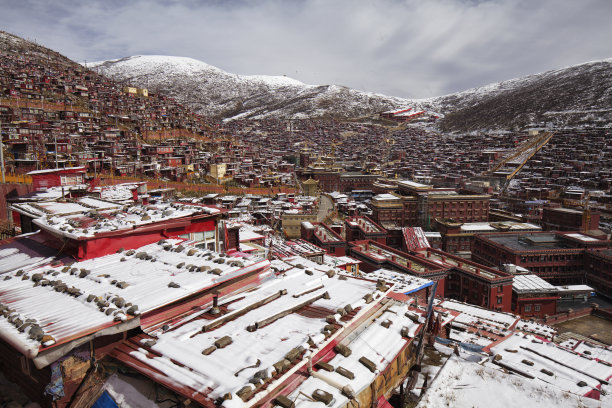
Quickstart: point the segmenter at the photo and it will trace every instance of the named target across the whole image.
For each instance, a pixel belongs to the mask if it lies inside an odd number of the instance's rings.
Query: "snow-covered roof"
[[[496,231],[496,229],[487,222],[475,222],[473,223],[465,223],[461,225],[460,230],[466,232],[471,232],[476,231],[481,232]]]
[[[552,292],[556,293],[558,291],[556,287],[544,280],[540,277],[536,275],[532,274],[519,274],[514,276],[512,288],[513,286],[513,291],[518,293],[541,292]]]
[[[598,239],[583,234],[577,233],[567,233],[569,234],[565,234],[565,236],[577,239],[582,241],[591,242],[598,241]]]
[[[348,355],[338,353],[327,363],[337,370],[340,367],[352,373],[354,377],[348,378],[337,371],[320,371],[324,376],[326,380],[315,376],[311,376],[289,395],[289,399],[295,402],[297,408],[312,407],[321,405],[311,401],[308,397],[321,390],[332,395],[332,401],[326,406],[333,407],[343,407],[351,404],[351,400],[337,388],[329,384],[332,382],[349,387],[357,394],[367,387],[390,366],[400,351],[405,348],[414,337],[425,320],[420,311],[411,307],[404,303],[393,302],[384,312],[355,337],[344,343],[352,352]],[[362,362],[364,358],[372,362],[372,366],[368,367]]]
[[[501,361],[507,368],[525,373],[542,381],[551,382],[559,389],[578,395],[584,395],[595,389],[599,389],[601,381],[605,383],[612,377],[612,366],[598,362],[587,356],[583,356],[558,346],[553,343],[543,341],[532,335],[516,333],[508,338],[492,347],[491,351],[502,356]]]
[[[373,200],[399,200],[399,197],[396,196],[391,194],[385,193],[381,194],[379,194],[373,197]]]
[[[557,330],[551,326],[546,325],[530,320],[526,320],[522,319],[516,324],[515,328],[524,332],[536,335],[540,337],[545,339],[552,340],[557,334]]]
[[[123,183],[121,184],[105,186],[100,186],[93,189],[93,193],[99,193],[101,198],[107,200],[118,202],[129,202],[133,201],[133,197],[132,190],[138,188],[141,183]]]
[[[352,278],[275,261],[273,267],[282,271],[250,291],[219,298],[219,305],[227,311],[212,321],[207,308],[197,310],[184,317],[179,324],[148,331],[148,337],[116,350],[113,355],[138,370],[154,370],[173,384],[174,388],[182,388],[192,393],[194,398],[214,400],[230,393],[233,398],[223,405],[242,405],[242,399],[236,394],[241,390],[254,394],[251,403],[266,394],[265,389],[272,390],[292,373],[307,363],[304,353],[315,354],[320,353],[337,338],[353,330],[363,316],[367,316],[380,305],[378,301],[367,302],[366,298],[372,294],[382,300],[383,292],[377,292],[375,281]],[[371,324],[373,334],[360,335],[359,346],[353,350],[356,355],[370,354],[367,339],[389,342],[388,330],[377,324]],[[397,338],[390,344],[384,358],[392,358],[397,344],[407,342],[398,335],[403,323],[405,310],[384,318],[402,319],[402,324],[393,325],[393,332],[397,331]],[[288,374],[280,366],[286,358],[293,362]],[[295,264],[309,265],[309,260],[297,258]],[[254,385],[266,382],[267,387],[256,389]],[[331,330],[330,325],[334,327],[332,332],[325,334],[326,327]],[[363,374],[351,365],[356,374]],[[355,383],[367,380],[359,377]],[[321,313],[327,314],[327,318],[322,318]],[[332,315],[337,324],[331,323]]]
[[[38,201],[50,201],[59,199],[67,195],[72,191],[83,191],[89,188],[89,184],[75,184],[77,185],[63,186],[59,186],[44,188],[34,192],[17,197],[11,200],[15,202]]]
[[[36,233],[22,235],[14,238],[0,247],[0,274],[16,271],[20,269],[28,270],[52,262],[57,254],[57,250],[45,246],[36,241],[33,236],[38,235]]]
[[[248,228],[241,228],[239,232],[239,237],[241,242],[256,240],[264,239],[265,237],[262,235]]]
[[[147,206],[137,205],[133,206],[121,211],[92,211],[92,208],[88,208],[86,213],[81,210],[77,215],[55,216],[51,214],[34,220],[33,222],[40,227],[56,235],[77,239],[81,237],[94,237],[97,233],[121,230],[130,230],[137,226],[152,224],[165,221],[175,220],[185,217],[200,215],[213,215],[222,212],[215,207],[177,203],[161,203]]]
[[[16,203],[11,207],[18,212],[29,215],[33,217],[41,217],[45,215],[56,216],[60,216],[72,214],[82,214],[93,210],[97,211],[114,210],[122,208],[121,204],[116,203],[103,200],[92,197],[81,197],[74,201],[53,201],[32,203],[34,202]]]
[[[407,187],[419,189],[429,189],[433,186],[424,184],[410,180],[400,180],[396,182],[398,185],[402,185]]]
[[[32,358],[46,347],[74,340],[135,317],[194,294],[234,277],[259,269],[269,268],[269,261],[255,262],[247,259],[223,258],[216,253],[181,246],[178,240],[170,240],[127,251],[68,265],[44,266],[28,270],[6,273],[0,283],[0,302],[7,311],[0,319],[0,337],[14,346],[24,354]],[[29,338],[32,332],[27,320],[31,318],[48,337],[44,343]],[[24,331],[17,330],[23,325]]]
[[[435,283],[428,279],[420,278],[412,275],[382,268],[375,271],[362,275],[370,279],[381,279],[387,282],[394,283],[393,292],[405,294],[410,294],[418,291],[433,285]]]
[[[591,287],[587,285],[564,285],[562,286],[555,286],[555,287],[560,293],[567,292],[591,292],[595,290]]]
[[[363,262],[353,258],[346,256],[331,256],[327,254],[323,256],[323,263],[330,266],[337,266],[350,265],[359,264]]]
[[[72,167],[53,169],[49,169],[33,171],[26,173],[29,175],[36,175],[41,174],[52,173],[68,171],[81,171],[84,173],[86,170],[86,168],[82,166],[78,167]]]
[[[513,314],[497,312],[477,306],[453,300],[447,299],[439,305],[442,307],[460,312],[466,316],[470,316],[470,321],[482,320],[486,320],[494,323],[503,325],[506,327],[511,327],[520,319],[519,316]]]
[[[522,407],[546,407],[551,408],[568,406],[595,407],[601,406],[599,401],[571,394],[558,387],[548,379],[538,379],[534,380],[515,375],[509,375],[491,363],[481,364],[473,360],[475,356],[469,354],[461,357],[451,356],[434,380],[429,386],[424,396],[417,406],[418,408],[451,406],[458,407],[488,407],[493,406],[508,407],[513,406]]]

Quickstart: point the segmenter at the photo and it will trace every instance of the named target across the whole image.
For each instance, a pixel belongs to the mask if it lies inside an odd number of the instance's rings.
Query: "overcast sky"
[[[86,0],[0,0],[0,29],[40,43],[77,61],[96,61],[134,55],[158,54],[192,57],[233,73],[250,74],[286,75],[309,84],[336,84],[395,96],[416,98],[442,95],[503,80],[584,62],[612,57],[612,0],[419,0],[384,0],[374,1],[346,0],[199,0]]]

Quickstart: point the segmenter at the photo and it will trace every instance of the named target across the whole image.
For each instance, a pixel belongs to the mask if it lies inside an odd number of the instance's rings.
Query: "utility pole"
[[[1,177],[3,185],[5,182],[5,170],[4,159],[3,150],[4,144],[3,146],[2,127],[2,123],[0,120],[0,157]]]
[[[58,153],[57,140],[57,136],[55,133],[54,137],[55,149],[55,168],[58,169]]]

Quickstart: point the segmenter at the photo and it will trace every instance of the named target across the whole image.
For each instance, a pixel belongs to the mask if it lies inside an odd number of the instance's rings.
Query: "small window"
[[[526,312],[531,312],[531,305],[525,305],[524,310]]]
[[[534,306],[534,311],[539,312],[541,309],[541,305],[537,304],[535,305]]]

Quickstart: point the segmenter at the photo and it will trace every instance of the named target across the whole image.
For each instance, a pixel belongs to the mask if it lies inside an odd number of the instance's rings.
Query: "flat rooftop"
[[[391,194],[383,193],[384,194],[379,194],[373,197],[373,200],[381,200],[379,201],[388,200],[400,200],[400,198],[396,196]]]
[[[320,240],[324,242],[340,242],[341,240],[334,232],[328,229],[322,225],[318,224],[314,226],[315,230],[315,236]]]
[[[426,260],[439,264],[442,267],[454,267],[483,277],[487,279],[494,279],[502,277],[504,276],[500,274],[495,274],[483,268],[485,266],[477,267],[465,262],[465,260],[459,260],[447,255],[443,257],[443,256],[432,251],[423,251],[419,253],[424,255]]]
[[[571,233],[569,234],[564,234],[568,237],[580,240],[580,241],[589,242],[594,242],[598,241],[598,239],[583,234],[577,233]]]
[[[48,215],[52,216],[56,215],[58,216],[85,213],[93,210],[98,211],[114,210],[121,209],[124,205],[117,203],[104,200],[93,197],[82,197],[74,201],[62,201],[34,202],[15,203],[11,207],[18,212],[36,218]]]
[[[73,239],[84,237],[93,237],[98,233],[121,230],[131,230],[138,226],[179,219],[183,217],[218,214],[222,211],[213,207],[194,205],[188,205],[176,203],[163,203],[145,206],[139,205],[130,207],[126,210],[120,209],[96,209],[91,204],[87,207],[70,203],[48,203],[52,207],[48,211],[55,211],[34,220],[35,224],[54,234]],[[70,211],[72,215],[62,215],[57,212]],[[90,202],[94,199],[87,198]]]
[[[358,217],[358,218],[348,221],[351,225],[360,227],[366,232],[382,232],[382,230],[375,224],[364,217]]]
[[[497,235],[487,236],[487,239],[510,249],[518,251],[546,249],[570,249],[574,248],[556,237],[555,234],[505,234],[503,235]]]
[[[371,242],[367,244],[367,250],[365,244],[355,247],[362,253],[374,259],[381,261],[388,260],[396,263],[416,272],[421,273],[427,272],[433,268],[422,263],[419,263],[418,260],[411,257],[403,256],[385,249],[373,244]]]
[[[522,293],[557,292],[557,288],[540,277],[536,275],[532,274],[520,274],[514,276],[512,288],[513,286],[513,291],[518,293]]]
[[[413,181],[409,180],[402,180],[397,182],[398,185],[414,189],[424,190],[425,189],[432,189],[433,187],[432,185],[428,185]]]

